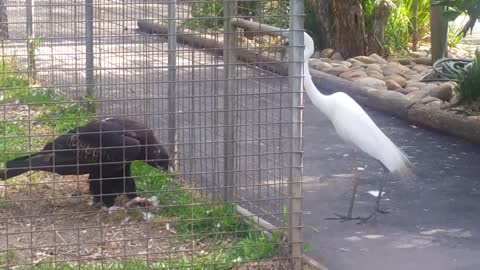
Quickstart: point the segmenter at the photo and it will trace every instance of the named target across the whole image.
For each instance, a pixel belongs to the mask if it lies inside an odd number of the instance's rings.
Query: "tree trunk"
[[[360,0],[335,0],[333,3],[333,7],[335,18],[336,33],[335,44],[336,50],[340,52],[344,58],[347,58],[360,55],[364,55],[366,52],[366,46],[365,27],[362,9]]]
[[[412,49],[413,51],[417,51],[418,39],[418,8],[419,0],[414,0],[413,3],[412,10],[413,14],[412,25],[413,30],[412,37]]]
[[[447,39],[448,27],[448,22],[444,19],[442,15],[445,10],[445,6],[432,6],[430,9],[430,17],[431,39],[431,46],[432,62],[434,62],[441,58],[447,57],[448,49]]]
[[[393,4],[390,0],[380,0],[375,3],[373,23],[371,31],[371,36],[368,37],[368,53],[375,53],[382,56],[385,53],[384,48],[384,40],[385,30],[390,14]]]
[[[324,48],[334,48],[335,43],[334,15],[332,17],[333,11],[333,0],[305,0],[305,11],[306,15],[305,20],[305,26],[312,36],[315,42],[316,47],[323,49]]]
[[[6,0],[0,0],[0,39],[5,40],[3,39],[8,39],[9,35],[8,34],[8,18],[7,13]]]

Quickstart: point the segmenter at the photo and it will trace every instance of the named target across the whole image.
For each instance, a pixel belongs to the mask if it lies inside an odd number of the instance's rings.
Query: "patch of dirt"
[[[209,243],[190,241],[183,241],[178,239],[172,225],[173,220],[159,217],[146,221],[143,214],[137,209],[120,209],[110,213],[92,206],[89,194],[86,176],[63,177],[49,173],[42,172],[20,177],[11,181],[3,182],[0,188],[0,252],[12,249],[15,253],[15,264],[36,263],[53,259],[57,262],[62,261],[75,261],[128,258],[142,258],[150,260],[156,260],[164,258],[173,258],[186,255],[200,255],[208,248]]]
[[[47,263],[53,261],[58,263],[65,261],[104,261],[126,259],[143,259],[151,262],[185,256],[201,256],[224,247],[233,241],[229,239],[195,241],[182,239],[175,233],[175,219],[158,216],[146,221],[142,212],[138,209],[118,209],[111,213],[93,206],[88,191],[88,176],[62,176],[44,172],[27,173],[0,183],[0,255],[8,250],[14,252],[14,259],[10,261],[11,268],[16,265]],[[284,267],[284,260],[279,259],[254,263],[240,264],[232,269],[252,270],[289,269]]]

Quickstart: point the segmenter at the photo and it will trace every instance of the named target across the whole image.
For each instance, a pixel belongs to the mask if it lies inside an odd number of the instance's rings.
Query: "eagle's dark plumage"
[[[135,182],[131,174],[131,162],[138,160],[144,161],[153,166],[167,171],[169,167],[169,155],[165,148],[160,145],[152,130],[141,123],[133,120],[120,118],[107,118],[102,120],[94,120],[85,125],[71,130],[65,134],[59,136],[51,142],[47,143],[41,151],[30,155],[20,157],[6,162],[4,171],[0,171],[0,179],[4,180],[14,177],[31,170],[36,170],[52,172],[62,175],[76,175],[89,174],[89,191],[93,196],[95,204],[102,203],[109,207],[114,205],[116,196],[125,193],[129,199],[137,198]]]

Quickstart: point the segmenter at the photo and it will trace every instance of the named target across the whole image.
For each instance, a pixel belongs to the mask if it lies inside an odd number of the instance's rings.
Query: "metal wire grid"
[[[167,143],[168,96],[169,74],[167,37],[138,32],[136,24],[138,19],[153,18],[168,21],[167,3],[125,0],[121,1],[93,1],[93,78],[94,90],[99,106],[98,116],[125,116],[143,121],[156,132],[161,142]],[[288,130],[292,128],[292,95],[298,93],[289,89],[288,78],[258,69],[251,65],[237,63],[235,67],[236,79],[234,83],[237,92],[233,98],[236,102],[235,147],[236,151],[235,186],[236,202],[263,218],[279,226],[286,226],[286,209],[289,196],[287,189],[288,172],[291,153],[290,145],[291,135]],[[224,143],[223,130],[227,124],[224,120],[223,95],[225,87],[224,64],[221,57],[209,53],[209,49],[193,49],[187,45],[177,44],[176,55],[175,108],[178,155],[178,178],[192,186],[204,196],[219,196],[223,193]],[[42,42],[35,54],[37,67],[36,72],[42,87],[58,89],[76,100],[85,94],[89,79],[85,66],[88,56],[86,52],[87,35],[85,24],[85,1],[48,0],[44,1],[35,1],[32,19],[33,32],[25,34],[25,25],[29,20],[25,1],[8,1],[10,36],[3,48],[3,55],[15,56],[27,67],[29,56],[26,39],[37,38]],[[45,230],[43,234],[52,233],[54,240],[53,246],[34,245],[34,240],[41,241],[33,236],[33,230],[26,230],[29,241],[23,248],[29,251],[30,263],[34,263],[39,252],[53,252],[55,260],[76,259],[81,256],[80,245],[94,249],[97,242],[79,242],[66,244],[60,233],[68,230],[78,234],[91,234],[91,239],[116,242],[108,238],[117,232],[128,236],[129,224],[124,224],[112,232],[103,226],[83,225],[79,218],[78,224],[69,228],[64,224],[56,226],[54,230]],[[105,254],[102,249],[95,259],[119,256],[124,257],[146,255],[147,259],[155,259],[155,253],[125,247],[117,254]],[[149,229],[149,237],[136,235],[138,241],[148,245],[152,241],[164,241],[165,251],[172,247],[176,237],[154,233]],[[52,225],[70,215],[58,209],[53,209],[39,217],[25,215],[26,219],[38,218]],[[191,7],[188,2],[178,3],[176,16],[179,21],[190,16]],[[77,247],[67,251],[77,256],[57,256],[62,251],[62,245]],[[4,248],[13,248],[6,240]]]

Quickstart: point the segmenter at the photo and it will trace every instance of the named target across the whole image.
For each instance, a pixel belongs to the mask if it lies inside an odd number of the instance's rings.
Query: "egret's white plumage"
[[[393,174],[404,180],[414,180],[414,175],[412,171],[413,166],[407,157],[378,127],[356,101],[346,94],[342,92],[338,92],[331,95],[324,95],[318,91],[313,82],[309,70],[308,60],[314,54],[314,43],[311,37],[305,32],[304,37],[305,48],[304,55],[304,88],[312,102],[332,123],[339,137],[356,148],[358,148],[376,159],[380,162]]]
[[[324,95],[318,91],[312,80],[309,70],[308,60],[314,54],[314,44],[312,39],[308,34],[304,33],[304,41],[305,45],[304,56],[304,88],[312,102],[331,122],[340,138],[352,146],[361,150],[376,159],[383,165],[384,169],[403,180],[410,181],[414,180],[415,176],[412,170],[413,166],[407,157],[378,127],[357,102],[343,92],[339,92],[329,95]],[[341,220],[360,219],[361,224],[377,214],[377,212],[384,213],[388,212],[379,209],[381,195],[385,184],[385,180],[381,181],[374,210],[369,216],[353,218],[352,213],[358,182],[358,177],[355,173],[354,178],[354,185],[352,197],[347,216],[337,215]]]

